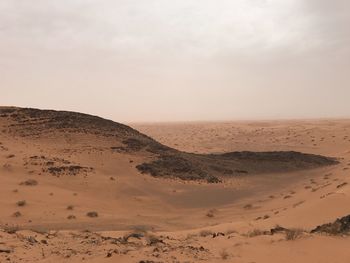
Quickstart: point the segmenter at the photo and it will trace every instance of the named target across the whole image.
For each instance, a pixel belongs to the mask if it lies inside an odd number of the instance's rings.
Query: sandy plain
[[[133,123],[129,125],[163,144],[185,152],[204,153],[222,153],[236,151],[296,151],[338,158],[339,164],[317,168],[283,173],[243,174],[226,178],[221,183],[211,184],[205,182],[153,177],[139,172],[134,166],[148,159],[148,155],[111,151],[111,138],[87,132],[56,131],[26,133],[33,123],[24,122],[19,130],[10,117],[0,117],[1,132],[0,137],[0,262],[196,262],[238,262],[242,263],[289,262],[350,262],[350,238],[346,235],[331,235],[324,233],[309,233],[313,228],[349,214],[350,194],[350,120],[309,120],[188,123]],[[272,234],[277,225],[285,229]],[[61,166],[51,167],[52,162]]]

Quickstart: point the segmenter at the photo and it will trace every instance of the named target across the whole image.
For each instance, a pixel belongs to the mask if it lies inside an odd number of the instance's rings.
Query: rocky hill
[[[85,114],[65,111],[42,110],[26,108],[6,107],[0,107],[0,119],[1,131],[4,135],[17,137],[23,140],[50,138],[50,134],[55,134],[51,141],[55,145],[54,138],[74,136],[73,143],[83,139],[84,135],[94,136],[104,140],[102,150],[143,157],[147,160],[142,163],[135,164],[135,168],[142,173],[149,174],[155,177],[178,178],[182,180],[200,180],[216,184],[226,177],[238,176],[250,174],[277,172],[286,172],[338,164],[336,159],[323,156],[290,151],[286,152],[233,152],[221,154],[197,154],[178,151],[162,144],[128,126],[98,117]],[[76,172],[77,166],[71,168],[50,168],[55,174],[61,169]],[[94,167],[83,167],[86,172]],[[95,141],[91,147],[100,147]],[[66,146],[70,148],[69,141]]]

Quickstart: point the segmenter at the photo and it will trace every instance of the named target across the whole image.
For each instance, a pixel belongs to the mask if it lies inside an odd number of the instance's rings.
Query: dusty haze
[[[350,26],[349,1],[289,0],[282,1],[276,0],[199,1],[189,0],[170,1],[80,0],[44,1],[0,0],[0,104],[73,110],[92,113],[120,121],[214,120],[276,118],[349,117],[350,107],[348,100],[350,96]]]

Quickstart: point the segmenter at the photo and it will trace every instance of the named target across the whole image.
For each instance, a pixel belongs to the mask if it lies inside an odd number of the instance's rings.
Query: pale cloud
[[[219,1],[209,0],[200,1],[194,0],[162,1],[157,0],[141,1],[106,0],[102,1],[74,1],[68,0],[54,1],[38,0],[34,1],[12,0],[3,0],[0,21],[2,28],[2,40],[18,41],[39,47],[59,49],[84,46],[94,48],[110,49],[141,50],[148,52],[157,49],[185,51],[204,53],[220,50],[239,51],[254,47],[260,49],[282,47],[297,43],[299,47],[306,47],[311,44],[298,42],[309,34],[308,30],[312,23],[311,18],[302,13],[303,1],[299,0],[268,0],[264,1],[252,0],[223,0]]]
[[[0,89],[2,93],[0,104],[14,104],[52,108],[63,108],[93,112],[120,120],[265,118],[272,117],[303,117],[344,116],[350,114],[350,107],[344,98],[349,97],[350,39],[350,29],[349,1],[341,0],[330,1],[326,0],[179,0],[175,1],[165,0],[62,0],[58,1],[36,0],[0,0]]]

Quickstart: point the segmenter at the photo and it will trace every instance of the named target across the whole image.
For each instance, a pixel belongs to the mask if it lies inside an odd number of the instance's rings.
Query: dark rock
[[[225,236],[225,234],[221,232],[218,232],[213,234],[213,238],[215,238],[221,236]]]
[[[98,217],[98,213],[93,211],[92,212],[88,212],[86,215],[91,218],[97,218]]]
[[[38,243],[38,242],[33,236],[29,236],[27,239],[28,242],[32,245]]]
[[[0,246],[0,253],[8,253],[8,254],[13,252],[14,251],[10,248],[2,246]]]
[[[284,233],[288,231],[288,229],[280,226],[276,226],[276,227],[271,229],[270,231],[271,235],[273,235],[279,233]]]
[[[349,234],[350,232],[350,215],[343,217],[338,219],[332,223],[329,223],[318,226],[315,229],[311,230],[311,233],[325,233],[331,235],[342,235]]]

